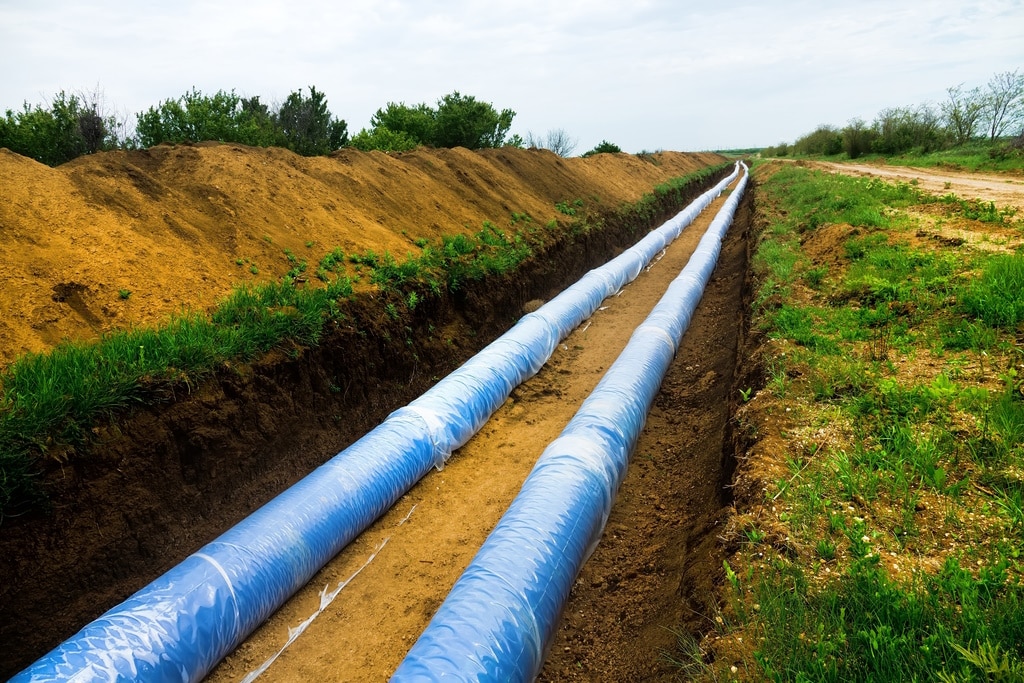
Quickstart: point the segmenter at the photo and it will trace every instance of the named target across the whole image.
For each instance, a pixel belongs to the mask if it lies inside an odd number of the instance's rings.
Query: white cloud
[[[807,0],[761,3],[734,0],[696,5],[666,0],[494,0],[431,0],[248,2],[153,2],[40,0],[30,3],[0,0],[0,108],[39,102],[60,90],[102,88],[111,102],[135,113],[195,86],[206,93],[230,88],[273,102],[295,89],[314,84],[328,95],[332,110],[357,131],[386,101],[431,102],[454,89],[517,111],[515,131],[565,129],[580,140],[580,152],[606,138],[632,151],[647,148],[697,149],[767,144],[794,138],[821,123],[843,124],[854,115],[870,119],[882,108],[941,99],[950,85],[982,85],[993,73],[1024,67],[1024,4],[1020,0],[932,1],[904,0],[824,3]]]

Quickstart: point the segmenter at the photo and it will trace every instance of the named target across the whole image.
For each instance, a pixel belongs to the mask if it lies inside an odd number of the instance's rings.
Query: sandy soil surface
[[[205,143],[201,145],[159,146],[148,150],[104,153],[80,158],[54,169],[0,148],[0,354],[0,367],[27,351],[44,351],[66,338],[92,338],[108,330],[158,321],[181,309],[207,309],[241,282],[278,279],[292,267],[285,251],[314,265],[336,246],[349,253],[371,249],[400,256],[418,251],[416,240],[479,230],[484,219],[505,227],[512,212],[528,213],[540,224],[568,218],[555,210],[555,202],[582,199],[588,208],[614,208],[637,199],[660,183],[718,161],[717,155],[663,153],[650,162],[628,154],[562,159],[547,151],[506,149],[473,152],[463,149],[422,150],[393,155],[344,150],[331,157],[304,158],[283,150]]]
[[[689,257],[722,200],[717,201],[671,246],[660,260],[570,335],[536,376],[519,387],[477,435],[455,454],[444,470],[431,473],[342,553],[208,677],[209,681],[238,681],[285,646],[289,631],[319,609],[321,590],[347,582],[336,598],[262,676],[267,681],[383,681],[395,669],[507,507],[543,449],[559,434]],[[544,680],[645,680],[674,673],[660,655],[673,644],[670,629],[679,627],[689,602],[677,593],[687,573],[707,579],[716,574],[715,561],[704,554],[687,553],[687,542],[706,536],[722,513],[722,439],[738,331],[736,320],[743,269],[734,263],[728,284],[733,291],[731,308],[720,300],[704,305],[694,338],[676,360],[668,388],[642,438],[631,474],[601,546],[582,577]],[[733,260],[743,254],[742,239],[732,236]],[[716,414],[710,418],[688,404],[685,396]],[[707,401],[716,386],[717,400]],[[724,365],[714,351],[724,351]]]
[[[951,193],[963,199],[977,199],[994,202],[999,206],[1013,206],[1024,213],[1024,178],[1018,175],[980,174],[954,171],[942,168],[917,168],[882,165],[822,162],[799,162],[810,166],[848,175],[871,176],[902,182],[916,181],[918,187],[929,192],[941,195]]]

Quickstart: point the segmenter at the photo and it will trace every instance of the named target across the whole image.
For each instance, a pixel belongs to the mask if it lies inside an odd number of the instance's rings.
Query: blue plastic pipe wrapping
[[[746,173],[716,217],[686,266],[648,317],[634,332],[627,346],[558,438],[545,449],[516,498],[392,677],[392,683],[439,680],[493,682],[533,681],[539,672],[576,575],[600,538],[635,444],[657,392],[717,262],[722,241],[746,186]]]
[[[441,467],[453,451],[468,441],[518,384],[535,374],[554,351],[559,341],[596,310],[602,300],[636,277],[642,268],[738,175],[738,166],[732,174],[615,259],[592,271],[540,309],[524,317],[517,325],[407,406],[396,411],[372,431],[235,526],[90,624],[11,680],[20,683],[31,681],[198,681],[347,544],[391,506],[433,467]]]

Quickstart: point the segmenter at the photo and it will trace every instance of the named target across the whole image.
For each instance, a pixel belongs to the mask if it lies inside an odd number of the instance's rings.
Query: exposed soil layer
[[[345,584],[338,596],[265,672],[266,680],[299,682],[312,680],[385,681],[400,662],[513,499],[543,449],[558,436],[686,262],[722,201],[717,201],[670,247],[661,259],[572,333],[536,376],[521,385],[472,440],[456,452],[442,471],[432,472],[398,502],[395,507],[342,552],[211,674],[208,681],[238,681],[282,649],[292,629],[320,609],[320,592]],[[720,565],[712,535],[727,503],[722,453],[742,315],[742,289],[745,278],[745,207],[726,243],[723,258],[648,423],[605,536],[580,577],[544,679],[630,681],[673,675],[659,656],[672,639],[670,629],[688,625],[700,632],[688,610],[701,609]]]
[[[680,207],[661,206],[647,221],[606,221],[605,228],[575,235],[567,231],[514,275],[488,282],[457,297],[428,300],[397,322],[381,314],[384,305],[368,293],[348,304],[346,323],[331,330],[319,349],[282,349],[250,366],[225,366],[210,380],[115,423],[96,427],[90,452],[68,464],[46,462],[45,480],[54,502],[49,514],[4,520],[0,535],[0,676],[11,675],[192,552],[380,422],[391,410],[411,400],[514,322],[529,300],[549,297],[590,268],[605,261]],[[251,250],[276,265],[260,270],[260,278],[278,277],[289,268],[281,245],[297,254],[313,241],[311,262],[334,246],[403,253],[414,238],[459,230],[477,231],[482,220],[504,221],[510,211],[529,212],[539,223],[557,217],[553,202],[580,196],[601,216],[660,182],[721,160],[714,155],[667,154],[660,166],[620,154],[588,164],[540,152],[505,150],[476,154],[457,149],[398,156],[347,154],[334,159],[302,159],[286,152],[223,146],[165,148],[92,157],[53,170],[0,150],[0,231],[0,292],[6,316],[0,336],[7,359],[26,349],[41,350],[65,334],[89,336],[118,325],[152,322],[181,305],[206,308],[240,276],[234,260]],[[196,188],[228,167],[233,175],[216,183],[237,216],[252,210],[256,226],[268,215],[267,242],[256,230],[209,213]],[[98,293],[117,303],[120,273],[128,271],[132,295],[119,310],[99,302]],[[179,226],[159,249],[148,242],[167,215]],[[309,216],[301,208],[314,197],[336,208]],[[337,220],[319,233],[329,214],[363,222],[346,228]],[[364,196],[364,206],[340,209],[343,200]],[[369,224],[386,225],[390,236],[380,237]],[[413,209],[424,202],[434,207],[429,215]],[[90,183],[110,184],[106,195]]]
[[[548,151],[503,149],[472,152],[464,149],[422,150],[393,155],[344,150],[331,157],[302,158],[286,150],[208,143],[96,154],[52,168],[0,148],[0,312],[0,367],[24,352],[46,350],[65,338],[89,338],[111,329],[158,321],[183,308],[205,310],[240,282],[276,280],[293,267],[284,250],[312,265],[337,246],[347,254],[371,249],[400,256],[418,252],[417,240],[479,230],[484,219],[505,228],[512,212],[529,214],[538,225],[569,219],[555,209],[555,202],[582,200],[588,209],[609,210],[636,199],[659,183],[722,160],[715,154],[662,153],[647,160],[624,154],[562,159]]]

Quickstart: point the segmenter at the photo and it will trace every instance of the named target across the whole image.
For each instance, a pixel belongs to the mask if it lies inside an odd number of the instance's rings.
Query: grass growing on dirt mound
[[[1018,343],[1024,299],[1024,226],[1005,211],[1001,221],[986,222],[915,188],[773,165],[757,169],[756,203],[762,230],[754,262],[758,285],[754,317],[764,335],[765,387],[754,395],[747,389],[737,419],[752,443],[736,477],[737,511],[723,537],[732,549],[717,627],[700,646],[673,656],[705,679],[799,681],[1024,680],[1024,565],[1024,356]]]
[[[395,320],[413,310],[424,298],[476,286],[488,277],[510,272],[566,230],[573,234],[600,228],[602,219],[583,214],[565,226],[539,226],[524,214],[513,214],[507,230],[485,221],[483,228],[473,235],[444,236],[438,244],[420,243],[421,253],[399,260],[388,253],[344,254],[338,247],[327,252],[316,269],[316,282],[305,280],[306,263],[287,253],[294,266],[279,282],[239,287],[209,314],[190,313],[174,316],[165,325],[114,332],[95,342],[65,342],[48,353],[30,354],[18,359],[0,374],[0,519],[42,507],[46,497],[38,482],[38,458],[47,457],[65,461],[83,453],[93,426],[138,406],[172,398],[176,388],[194,385],[225,362],[247,362],[277,347],[316,346],[327,326],[345,318],[341,303],[354,295],[354,284],[366,276],[374,288],[399,295],[405,311],[392,301],[381,302],[382,312]],[[621,207],[615,219],[643,226],[662,205],[677,206],[690,188],[731,166],[725,163],[665,182],[635,203]]]

